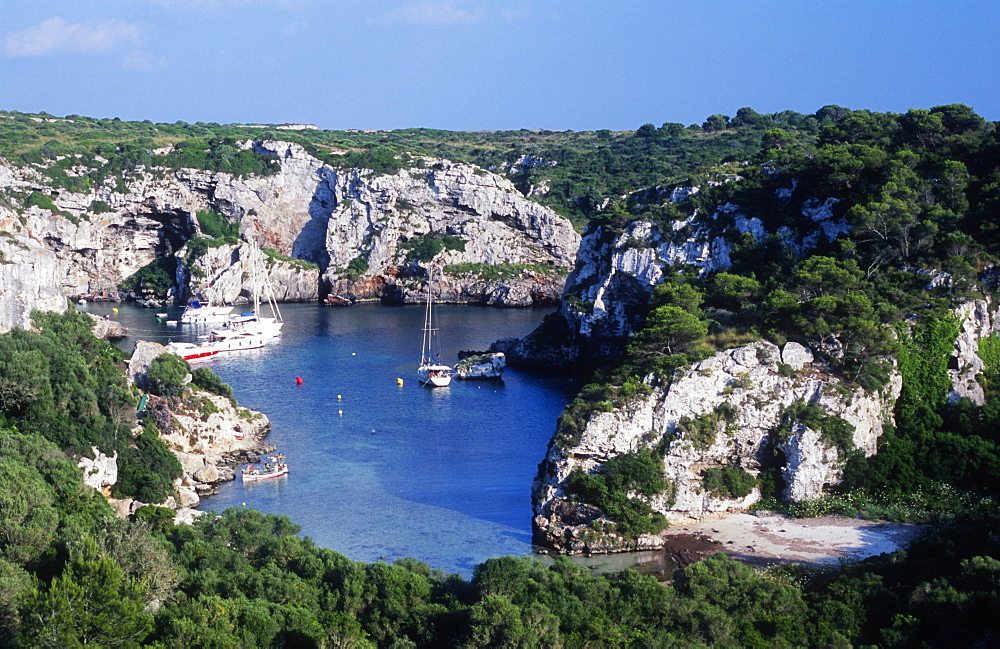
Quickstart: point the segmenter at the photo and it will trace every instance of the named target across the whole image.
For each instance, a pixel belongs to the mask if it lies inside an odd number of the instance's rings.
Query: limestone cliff
[[[833,216],[837,200],[809,198],[796,205],[798,229],[783,227],[774,232],[767,231],[759,217],[750,217],[738,206],[727,202],[704,214],[694,209],[689,217],[664,224],[639,218],[618,228],[596,223],[582,238],[574,269],[567,279],[558,323],[552,322],[525,338],[499,341],[495,349],[506,353],[512,363],[550,365],[554,364],[599,363],[619,357],[629,337],[641,327],[649,299],[655,287],[669,274],[679,272],[707,275],[730,268],[733,248],[738,240],[749,238],[758,244],[774,236],[790,249],[801,253],[813,248],[821,241],[831,241],[847,231],[846,222]],[[681,204],[699,191],[697,187],[685,187],[666,192],[666,200]]]
[[[422,282],[428,266],[464,265],[469,270],[450,272],[438,290],[440,301],[520,306],[559,301],[565,274],[572,267],[580,240],[568,221],[520,195],[509,181],[499,176],[465,165],[438,160],[388,176],[370,177],[359,169],[329,176],[331,210],[325,245],[329,260],[324,276],[330,293],[362,299],[389,298],[401,302],[422,302]],[[509,265],[525,268],[517,276],[491,280],[476,272],[475,265]],[[352,278],[351,264],[367,269]],[[440,249],[430,260],[420,251]]]
[[[67,300],[60,288],[62,268],[52,252],[36,240],[16,237],[0,231],[0,334],[15,328],[27,329],[31,327],[30,316],[33,309],[62,312],[67,308]]]
[[[592,472],[614,456],[644,448],[661,448],[664,455],[664,476],[675,490],[648,500],[650,506],[671,520],[698,519],[748,508],[760,497],[756,488],[740,499],[709,493],[702,485],[707,469],[733,466],[754,476],[766,469],[779,469],[785,484],[785,497],[795,501],[819,498],[826,488],[839,482],[845,454],[835,440],[789,415],[793,403],[817,404],[825,418],[834,417],[849,434],[852,445],[871,456],[902,384],[897,374],[882,392],[873,394],[847,386],[814,363],[811,351],[796,343],[787,343],[781,348],[764,341],[716,354],[677,374],[669,385],[653,385],[651,394],[611,411],[592,413],[578,439],[553,439],[534,487],[535,530],[541,541],[566,552],[592,552],[661,547],[661,538],[650,535],[629,543],[611,534],[595,534],[593,523],[602,517],[594,507],[579,503],[565,492],[567,478],[575,469]],[[611,529],[606,519],[598,528]]]
[[[239,225],[241,237],[276,252],[268,261],[272,284],[282,300],[315,300],[331,293],[349,295],[354,299],[419,300],[429,265],[463,264],[443,288],[441,300],[515,306],[558,301],[568,270],[572,267],[579,238],[565,219],[520,195],[509,181],[489,172],[443,160],[429,160],[386,177],[365,170],[335,168],[316,159],[298,145],[274,141],[245,142],[241,145],[278,161],[276,174],[240,178],[227,173],[138,167],[82,193],[49,187],[41,165],[15,166],[0,160],[0,184],[6,191],[0,203],[0,246],[5,295],[0,295],[0,327],[24,321],[31,308],[51,309],[59,295],[115,290],[120,282],[157,258],[175,256],[179,262],[175,298],[184,299],[190,293],[222,301],[237,301],[252,288],[244,254],[237,245],[193,250],[186,244],[202,233],[196,213],[208,209]],[[508,264],[508,276],[496,277],[476,267]]]

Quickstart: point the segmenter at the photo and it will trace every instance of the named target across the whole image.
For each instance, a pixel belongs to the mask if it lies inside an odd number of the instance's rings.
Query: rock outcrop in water
[[[501,379],[506,365],[506,360],[503,353],[488,353],[466,355],[457,363],[454,369],[454,378],[464,380],[487,379]]]

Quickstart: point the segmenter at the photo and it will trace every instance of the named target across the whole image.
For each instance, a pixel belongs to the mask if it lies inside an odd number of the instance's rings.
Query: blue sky
[[[827,104],[895,112],[950,103],[967,103],[987,119],[1000,120],[1000,1],[746,0],[688,2],[668,0],[573,1],[547,0],[7,0],[0,4],[0,109],[165,122],[313,123],[325,129],[423,127],[462,130],[538,128],[555,130],[634,129],[645,123],[700,123],[714,112],[732,115],[743,105],[764,113],[790,109],[808,114]]]

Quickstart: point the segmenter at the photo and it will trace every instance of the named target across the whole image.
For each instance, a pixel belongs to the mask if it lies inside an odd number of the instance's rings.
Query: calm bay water
[[[268,482],[244,485],[239,480],[222,486],[218,494],[204,499],[201,509],[220,510],[237,505],[288,516],[318,544],[363,562],[412,556],[437,569],[469,575],[473,567],[490,557],[531,553],[530,485],[562,409],[578,388],[571,379],[507,368],[503,382],[454,381],[448,388],[425,388],[415,380],[424,307],[365,305],[335,309],[311,304],[282,305],[285,323],[280,341],[262,349],[230,354],[207,363],[233,389],[241,405],[265,412],[273,423],[269,439],[288,460],[291,475]],[[502,309],[443,305],[434,311],[443,343],[442,358],[454,364],[457,350],[484,349],[497,338],[528,334],[551,309]],[[136,340],[190,340],[195,329],[158,324],[153,310],[115,304],[120,309],[115,318],[130,328],[131,335],[121,346],[130,352]],[[110,312],[112,305],[92,304],[81,308],[99,314]]]

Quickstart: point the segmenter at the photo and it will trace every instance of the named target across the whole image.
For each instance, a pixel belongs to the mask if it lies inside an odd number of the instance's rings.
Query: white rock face
[[[108,489],[116,483],[118,478],[117,453],[110,457],[101,452],[97,447],[92,447],[94,458],[82,457],[77,466],[83,470],[83,480],[86,485],[94,489],[108,494]]]
[[[466,301],[501,304],[558,300],[567,270],[573,265],[579,238],[565,219],[520,195],[510,182],[495,174],[442,160],[428,162],[431,167],[405,170],[391,176],[376,176],[364,170],[340,170],[324,164],[297,145],[276,141],[246,142],[244,146],[277,158],[281,165],[274,175],[239,178],[228,174],[190,170],[138,169],[129,174],[124,192],[111,180],[87,193],[50,192],[57,213],[35,206],[17,212],[12,206],[0,203],[0,231],[11,233],[19,246],[0,240],[0,248],[19,270],[1,269],[3,286],[14,288],[26,307],[0,295],[0,327],[20,326],[31,308],[53,309],[52,297],[110,290],[157,257],[178,253],[190,238],[201,233],[195,213],[211,209],[240,224],[241,236],[278,253],[312,262],[326,273],[282,262],[271,262],[272,284],[283,300],[314,300],[330,292],[366,299],[382,298],[384,286],[395,300],[409,301],[420,288],[397,279],[426,274],[419,265],[401,270],[407,253],[397,244],[426,234],[458,236],[465,244],[465,251],[446,250],[433,261],[437,266],[453,263],[493,263],[542,264],[565,270],[543,277],[516,278],[493,284],[473,281],[456,293]],[[195,272],[183,265],[177,277],[184,286],[190,279],[192,292],[231,303],[247,295],[247,280],[241,254],[226,246],[211,250],[195,263]],[[16,167],[0,160],[2,185],[25,192],[44,187],[44,179],[34,167]],[[344,283],[343,270],[358,257],[368,260],[368,269],[361,278]],[[518,294],[507,299],[495,296],[504,290]]]
[[[220,304],[244,304],[252,302],[254,293],[258,293],[262,302],[266,300],[269,292],[277,302],[312,301],[319,299],[319,270],[272,258],[257,248],[244,244],[220,246],[209,250],[193,264],[199,270],[199,276],[191,279],[191,286],[198,297]],[[183,257],[186,247],[177,253],[177,257]],[[255,278],[254,267],[258,271]],[[182,282],[188,278],[182,277]]]
[[[441,160],[431,162],[431,167],[406,169],[391,176],[369,177],[359,169],[327,176],[328,200],[331,208],[324,246],[330,261],[323,277],[333,293],[363,300],[387,297],[386,286],[393,286],[396,301],[422,302],[423,286],[400,281],[407,276],[424,277],[421,265],[407,261],[408,247],[424,237],[452,237],[462,242],[463,250],[447,247],[433,259],[433,266],[456,264],[535,264],[568,270],[573,266],[580,239],[569,222],[544,207],[521,196],[509,180],[468,166]],[[497,290],[496,283],[450,278],[440,301],[489,303],[488,294]],[[546,293],[540,301],[556,302],[563,286],[562,275],[509,280],[500,284],[525,287],[526,295]],[[358,257],[364,260],[368,269],[356,280],[346,279],[345,270]]]
[[[32,310],[64,312],[68,304],[64,293],[61,289],[63,277],[65,273],[63,266],[51,251],[33,238],[12,235],[0,237],[0,334],[15,328],[31,329],[30,314]],[[11,232],[5,227],[14,227],[0,215],[0,232]]]
[[[988,300],[977,300],[960,305],[954,312],[962,323],[953,354],[953,367],[948,370],[952,385],[949,401],[954,402],[964,397],[981,406],[985,400],[985,394],[977,378],[986,366],[978,354],[979,341],[984,338],[1000,334],[1000,310],[993,307]]]
[[[783,350],[768,342],[759,342],[717,354],[678,374],[669,387],[654,387],[652,394],[615,410],[591,415],[579,440],[564,449],[551,446],[535,485],[535,528],[549,545],[572,552],[660,547],[658,536],[643,540],[638,546],[611,540],[582,541],[582,526],[589,518],[570,502],[562,490],[564,482],[577,467],[590,473],[614,456],[643,448],[652,448],[665,439],[670,441],[664,461],[665,477],[676,486],[676,496],[672,504],[663,497],[651,498],[648,504],[671,520],[697,519],[746,509],[760,497],[756,490],[739,500],[717,498],[702,488],[703,473],[707,468],[733,466],[755,475],[767,467],[781,466],[786,483],[786,497],[796,500],[820,498],[825,487],[839,483],[844,458],[815,432],[801,426],[789,430],[779,428],[782,412],[796,400],[816,403],[828,414],[841,418],[853,427],[853,444],[870,456],[876,451],[877,441],[902,384],[897,374],[881,394],[870,394],[858,389],[847,389],[838,379],[804,363],[810,351],[797,344]],[[718,416],[714,438],[705,443],[687,437],[678,426],[683,418],[711,417],[724,404],[730,408],[730,420]],[[783,376],[778,364],[785,357],[801,365],[794,376]]]
[[[233,478],[233,472],[227,457],[257,451],[270,428],[269,419],[262,413],[235,408],[227,398],[205,392],[198,392],[197,397],[211,402],[217,411],[205,416],[174,412],[174,416],[180,425],[171,432],[160,436],[177,456],[186,474],[192,483],[212,484]]]

